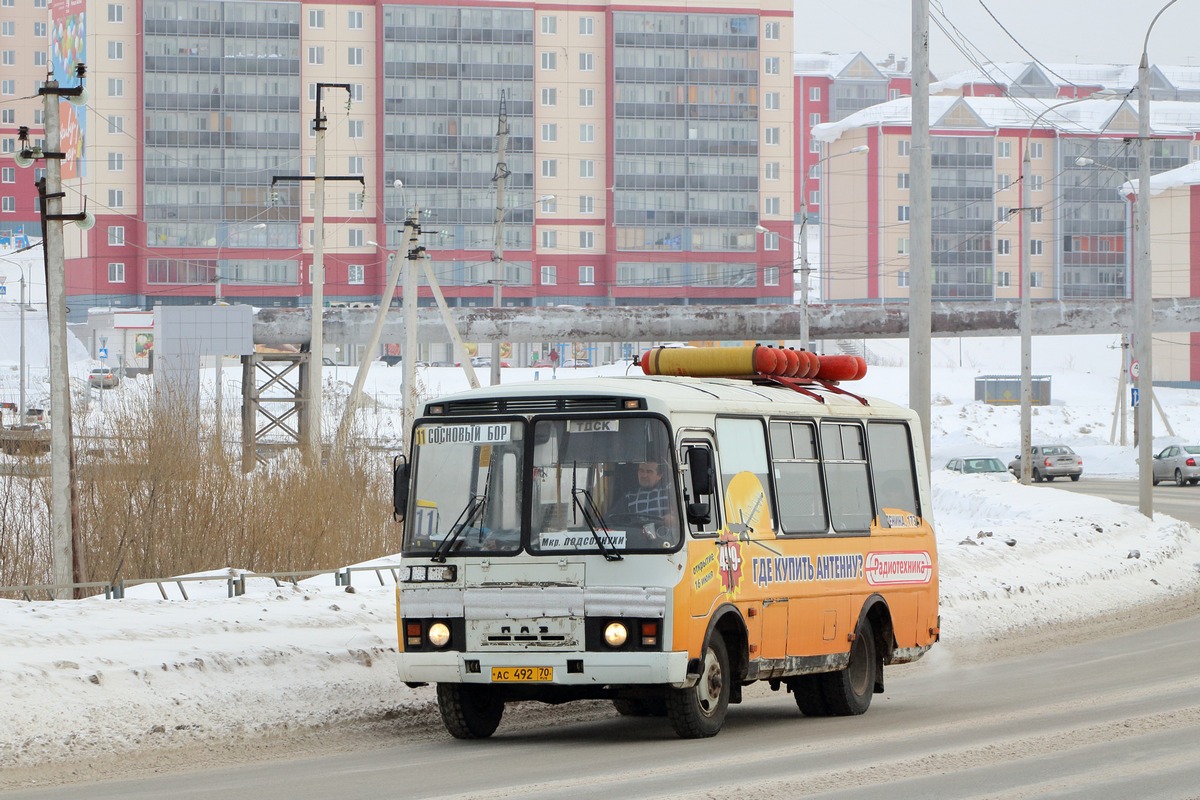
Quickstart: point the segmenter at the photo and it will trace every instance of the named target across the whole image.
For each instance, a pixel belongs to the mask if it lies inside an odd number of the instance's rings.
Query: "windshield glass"
[[[1005,467],[999,459],[993,458],[981,458],[977,459],[966,459],[964,463],[963,471],[971,473],[978,472],[1006,472]]]
[[[486,422],[421,423],[415,430],[414,447],[413,509],[409,523],[404,526],[403,550],[406,555],[446,555],[491,552],[515,552],[520,549],[520,525],[522,501],[523,450],[525,425],[522,420],[490,420]]]
[[[662,420],[646,417],[626,417],[609,419],[540,420],[534,426],[531,538],[530,545],[532,552],[601,552],[612,554],[633,550],[676,548],[682,538],[669,435]]]

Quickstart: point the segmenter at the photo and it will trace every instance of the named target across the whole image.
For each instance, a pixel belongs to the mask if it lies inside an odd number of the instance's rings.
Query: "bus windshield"
[[[681,528],[673,476],[669,434],[663,420],[651,417],[624,417],[620,418],[544,419],[534,423],[532,502],[530,548],[532,552],[599,551],[611,556],[627,550],[672,549],[681,542]]]
[[[473,554],[485,552],[515,552],[520,549],[525,423],[520,420],[490,420],[486,422],[421,423],[415,430],[414,453],[413,514],[404,531],[403,550],[405,554],[424,555],[440,559],[450,554]]]

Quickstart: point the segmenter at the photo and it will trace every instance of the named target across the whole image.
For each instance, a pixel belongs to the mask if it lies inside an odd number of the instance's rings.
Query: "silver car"
[[[1152,482],[1155,486],[1162,481],[1172,480],[1179,486],[1200,483],[1200,445],[1172,445],[1164,449],[1153,458]]]
[[[1005,466],[999,458],[991,457],[966,457],[964,458],[953,458],[945,465],[947,470],[968,474],[977,473],[993,473],[1006,474]]]
[[[1034,482],[1051,481],[1058,477],[1070,477],[1072,481],[1079,481],[1083,471],[1083,459],[1067,445],[1051,445],[1031,448],[1031,477]],[[1015,476],[1020,477],[1021,467],[1020,453],[1008,465],[1008,470]]]

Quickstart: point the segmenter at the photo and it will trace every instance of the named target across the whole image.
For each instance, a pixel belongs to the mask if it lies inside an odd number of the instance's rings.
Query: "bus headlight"
[[[623,646],[627,640],[628,632],[626,627],[623,623],[617,622],[612,622],[607,625],[604,634],[605,642],[610,646],[615,648]]]
[[[428,639],[431,644],[439,649],[443,647],[450,641],[450,630],[446,624],[441,622],[431,624],[428,630]]]

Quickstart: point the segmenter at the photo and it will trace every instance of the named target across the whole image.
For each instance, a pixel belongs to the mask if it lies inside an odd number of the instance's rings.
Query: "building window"
[[[821,151],[821,142],[814,138],[810,139],[809,146],[809,152],[819,154]]]
[[[1044,147],[1042,142],[1029,142],[1029,153],[1031,159],[1043,159]]]
[[[45,67],[48,62],[48,56],[46,52],[42,50],[34,51],[34,67]]]
[[[997,239],[997,255],[1006,256],[1010,255],[1010,239]]]
[[[310,46],[308,49],[308,64],[313,65],[320,65],[324,64],[324,46]]]
[[[764,269],[763,276],[763,286],[779,286],[779,267],[768,267]]]
[[[109,189],[107,194],[108,198],[108,207],[112,209],[119,209],[124,207],[123,198],[123,190],[119,189]]]
[[[897,240],[897,254],[902,255],[907,255],[910,251],[910,237],[902,237]]]
[[[361,264],[349,264],[348,269],[347,280],[350,285],[361,285],[365,283],[365,266]]]
[[[910,205],[898,205],[897,220],[903,222],[910,220]]]
[[[588,88],[581,88],[579,94],[579,101],[580,107],[590,107],[594,106],[594,89]]]
[[[125,283],[125,264],[120,262],[110,262],[108,265],[108,283]]]
[[[557,198],[554,196],[546,196],[540,200],[541,212],[547,214],[557,213]]]
[[[595,213],[594,202],[594,197],[589,195],[581,195],[579,199],[579,210],[581,214],[591,214]]]
[[[123,153],[117,152],[109,152],[107,158],[109,171],[123,171]]]
[[[553,249],[557,248],[557,231],[553,230],[542,230],[540,233],[541,247],[549,249]]]
[[[781,35],[781,23],[778,21],[770,21],[764,24],[764,38],[768,40],[779,40]]]
[[[765,251],[778,251],[779,247],[780,235],[776,232],[766,231],[768,232],[763,233],[763,247]]]
[[[1008,189],[1011,185],[1010,175],[1001,173],[996,176],[996,187],[997,191],[1002,191]]]
[[[16,33],[16,21],[6,20],[1,22],[0,23],[0,36],[9,37],[15,37]]]
[[[813,190],[809,192],[808,205],[812,206],[816,206],[820,205],[820,190]]]
[[[348,11],[347,20],[347,27],[351,30],[361,30],[364,26],[364,16],[362,11],[356,10]]]
[[[111,23],[119,23],[123,22],[123,6],[119,4],[107,4],[107,21]]]
[[[1043,176],[1037,175],[1030,175],[1030,187],[1031,191],[1040,191],[1043,187]]]
[[[347,163],[347,172],[351,175],[363,175],[364,171],[363,167],[364,161],[362,156],[349,156]]]
[[[764,178],[767,180],[779,180],[781,175],[781,167],[780,162],[766,162],[764,166]]]
[[[579,231],[579,247],[582,249],[594,249],[595,245],[594,231]]]
[[[896,100],[901,97],[901,93],[899,89],[894,89],[889,89],[889,100]]]
[[[107,118],[108,133],[123,133],[123,116],[119,115],[114,115]]]
[[[594,19],[589,16],[579,18],[579,31],[580,35],[585,35],[589,36],[594,35]]]
[[[0,170],[0,182],[5,183],[15,183],[15,167],[2,167]]]
[[[107,81],[108,96],[114,98],[124,97],[124,83],[123,79],[110,77]]]
[[[897,285],[900,287],[910,287],[910,271],[899,271],[897,274]]]
[[[579,266],[579,285],[594,285],[595,280],[594,275],[595,270],[594,266],[587,265]]]
[[[1004,206],[997,206],[997,221],[1001,223],[1006,222],[1011,214],[1011,208]]]
[[[910,174],[906,172],[897,173],[897,188],[906,190],[910,188]]]
[[[813,112],[809,114],[809,126],[812,127],[821,124],[821,117],[820,113]]]
[[[557,159],[543,159],[541,163],[541,176],[547,178],[557,177]]]
[[[16,208],[15,196],[5,196],[0,199],[0,211],[7,213],[15,212]]]
[[[545,51],[541,53],[541,70],[556,70],[557,66],[556,51]]]
[[[781,135],[779,127],[767,127],[764,131],[764,140],[766,145],[776,145],[780,144],[780,137]]]
[[[557,92],[556,88],[550,87],[543,87],[540,92],[541,104],[543,106],[555,106],[557,103]]]
[[[362,66],[364,62],[364,49],[360,47],[350,47],[347,51],[347,62],[349,66]]]
[[[911,140],[897,140],[898,155],[901,157],[906,157],[910,156],[911,148]]]
[[[363,102],[363,84],[359,83],[360,84],[351,84],[351,98],[353,102]]]
[[[1030,278],[1029,283],[1031,288],[1041,288],[1043,284],[1042,277],[1042,273],[1039,271],[1031,271],[1029,277]]]
[[[820,101],[821,97],[821,87],[810,87],[809,92],[809,101],[815,102]]]
[[[557,125],[554,123],[543,123],[541,127],[541,140],[544,142],[553,142],[557,141]]]
[[[998,271],[996,284],[1000,287],[1006,287],[1010,286],[1010,272],[1006,271]]]
[[[46,38],[47,34],[47,23],[38,21],[34,21],[34,36],[38,38]]]
[[[360,229],[353,228],[348,230],[348,245],[351,247],[362,247],[364,244],[364,232]]]
[[[15,94],[15,80],[9,79],[0,80],[0,94],[7,95],[11,95]]]
[[[1029,209],[1030,217],[1030,222],[1039,223],[1043,221],[1042,207],[1033,207]]]
[[[781,96],[779,92],[766,92],[764,95],[764,108],[768,110],[779,110],[780,108]]]
[[[579,71],[589,72],[594,70],[594,54],[590,52],[581,52],[579,55]]]
[[[4,108],[0,110],[0,124],[15,125],[16,118],[15,109],[13,108]]]
[[[359,211],[363,210],[364,202],[364,192],[360,191],[353,192],[348,195],[348,209],[351,211]]]
[[[543,34],[552,35],[557,33],[557,16],[545,15],[541,17],[541,33]]]
[[[591,159],[582,159],[580,162],[580,168],[579,177],[584,178],[595,178],[595,162]]]
[[[1011,158],[1011,142],[1005,141],[997,141],[997,158]]]
[[[764,213],[770,215],[780,215],[781,202],[778,196],[773,197],[766,197],[764,200]]]
[[[308,28],[320,29],[325,27],[325,11],[321,9],[310,9],[308,17]]]
[[[556,267],[549,265],[542,265],[540,269],[540,285],[556,285]]]
[[[595,139],[595,124],[585,123],[580,124],[580,143],[594,143]]]
[[[108,229],[108,245],[117,245],[117,246],[125,244],[125,230],[123,226],[110,226]]]
[[[781,59],[778,57],[766,57],[764,64],[764,70],[765,74],[773,75],[777,75],[781,74]]]
[[[348,138],[353,139],[359,139],[364,138],[365,130],[365,120],[358,119],[348,121]]]
[[[123,60],[123,42],[119,41],[110,41],[107,43],[108,51],[108,56],[110,60]]]
[[[1039,239],[1030,239],[1030,255],[1034,256],[1043,255],[1043,241]]]

